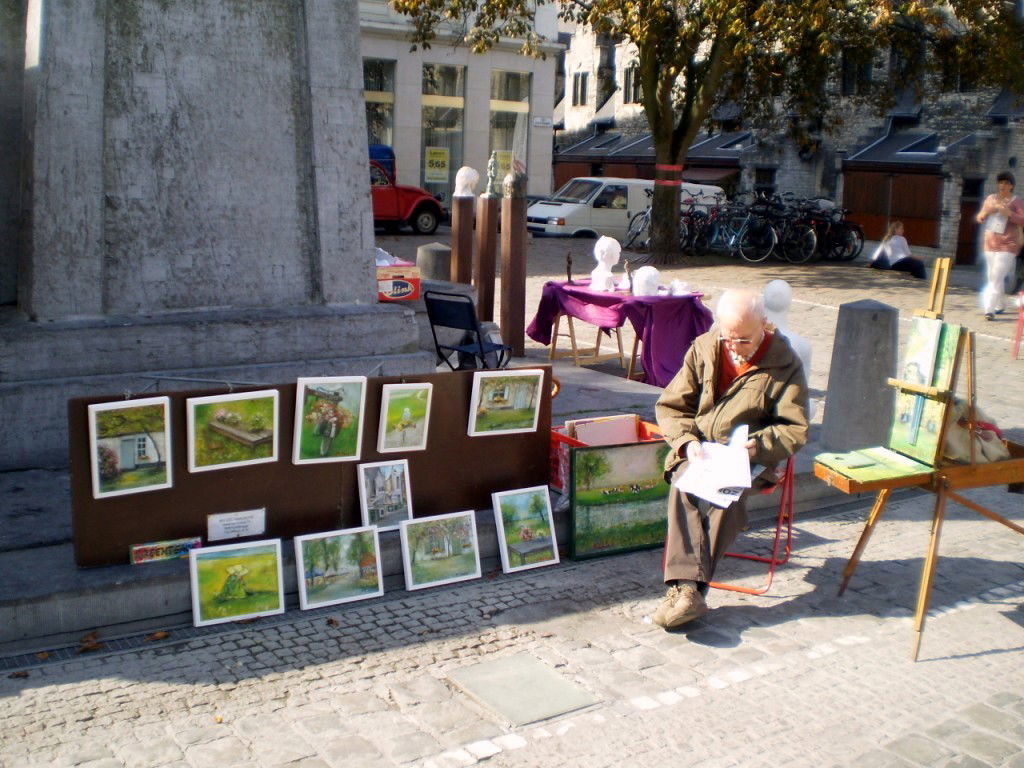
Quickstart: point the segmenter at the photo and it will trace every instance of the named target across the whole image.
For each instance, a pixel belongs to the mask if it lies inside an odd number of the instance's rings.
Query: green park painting
[[[366,376],[340,377],[301,378],[297,381],[296,396],[295,437],[292,461],[297,464],[350,461],[358,460],[360,456],[366,388]]]
[[[559,559],[551,509],[549,491],[546,485],[529,488],[493,493],[492,497],[503,572],[508,573],[558,563]]]
[[[375,527],[364,527],[296,537],[294,541],[298,581],[300,588],[300,605],[303,610],[370,598],[384,594],[380,571],[379,538]]]
[[[94,404],[88,406],[93,494],[96,499],[172,487],[171,470],[169,417],[169,397],[164,396],[137,400]]]
[[[283,584],[281,576],[280,540],[257,542],[198,548],[190,550],[190,567],[194,625],[200,626],[275,614],[284,612]]]
[[[517,369],[508,371],[483,371],[474,374],[468,432],[469,436],[510,434],[536,431],[537,426],[544,374],[542,370]]]
[[[666,531],[666,505],[670,487],[663,479],[663,463],[669,449],[668,444],[658,441],[602,447],[579,447],[572,450],[570,497],[571,517],[571,550],[573,558],[582,558],[663,545]]]
[[[212,470],[277,461],[277,434],[278,390],[262,390],[253,392],[236,393],[187,399],[187,408],[189,469],[193,472]]]
[[[406,585],[407,590],[421,589],[481,577],[481,572],[474,514],[471,510],[401,522],[400,530]]]
[[[432,391],[432,383],[415,383],[413,384],[386,384],[382,386],[381,413],[378,440],[378,453],[385,453],[421,450],[426,449]]]

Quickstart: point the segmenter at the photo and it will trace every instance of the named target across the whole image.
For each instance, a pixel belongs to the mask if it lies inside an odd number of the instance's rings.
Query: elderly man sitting
[[[666,478],[674,481],[690,462],[703,459],[702,442],[727,443],[734,429],[742,423],[748,425],[750,464],[766,466],[765,475],[772,476],[776,467],[806,443],[808,432],[807,406],[808,390],[801,362],[782,334],[773,332],[766,319],[762,296],[747,290],[727,290],[718,301],[713,329],[694,340],[680,370],[664,391],[656,406],[657,421],[672,449],[665,460]],[[708,610],[704,598],[718,562],[746,522],[745,500],[749,490],[727,508],[718,508],[673,486],[669,497],[664,579],[670,589],[653,616],[655,623],[669,630],[702,616]]]

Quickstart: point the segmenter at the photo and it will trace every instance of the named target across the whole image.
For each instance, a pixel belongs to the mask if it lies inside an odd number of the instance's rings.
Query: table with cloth
[[[669,383],[681,366],[683,358],[693,339],[710,329],[713,321],[712,313],[702,304],[700,292],[676,295],[635,296],[623,291],[594,291],[589,288],[589,280],[575,280],[572,285],[564,281],[550,281],[545,284],[536,313],[526,331],[528,336],[539,343],[547,345],[552,343],[552,327],[557,317],[564,314],[607,330],[620,328],[628,319],[642,345],[641,362],[648,383],[661,387]]]

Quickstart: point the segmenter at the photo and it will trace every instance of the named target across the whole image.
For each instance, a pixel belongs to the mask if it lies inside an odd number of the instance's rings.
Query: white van
[[[571,179],[549,198],[534,203],[527,209],[527,229],[536,235],[561,236],[591,236],[608,235],[621,241],[625,237],[631,218],[647,208],[652,200],[647,191],[653,192],[653,180],[603,177],[580,177]],[[723,190],[716,186],[685,183],[681,187],[681,201],[696,200],[698,204],[710,206],[725,198]]]

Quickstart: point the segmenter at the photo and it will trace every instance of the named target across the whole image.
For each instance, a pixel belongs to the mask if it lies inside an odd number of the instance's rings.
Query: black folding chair
[[[503,368],[511,361],[512,346],[485,340],[477,318],[473,299],[461,294],[428,290],[424,292],[423,296],[438,359],[445,362],[452,370],[470,368]],[[438,328],[463,332],[457,344],[442,344],[438,338]],[[450,358],[457,352],[458,366],[453,365]],[[467,360],[472,361],[473,365],[466,365]]]

